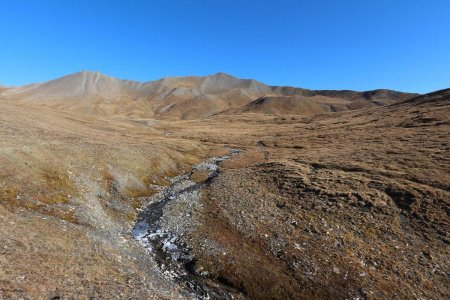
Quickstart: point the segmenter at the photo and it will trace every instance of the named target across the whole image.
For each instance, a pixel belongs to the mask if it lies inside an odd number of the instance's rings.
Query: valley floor
[[[0,278],[0,299],[70,298],[171,299],[192,297],[181,286],[167,278],[139,243],[132,239],[131,230],[139,211],[160,188],[170,184],[169,178],[190,170],[191,166],[209,157],[224,155],[226,146],[245,150],[241,154],[221,163],[221,172],[200,190],[199,203],[191,213],[179,220],[186,225],[185,239],[196,259],[195,268],[240,291],[249,299],[350,299],[406,298],[443,299],[450,295],[449,265],[450,138],[449,95],[440,97],[414,102],[348,112],[307,116],[244,114],[189,121],[154,120],[149,122],[79,115],[0,101]],[[167,214],[178,213],[174,206]],[[197,181],[205,180],[200,173]]]

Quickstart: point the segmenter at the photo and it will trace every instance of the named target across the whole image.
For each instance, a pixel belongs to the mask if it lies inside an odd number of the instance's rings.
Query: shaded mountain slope
[[[299,96],[275,96],[261,97],[245,106],[242,110],[242,112],[251,112],[269,114],[311,114],[322,113],[331,111],[330,107],[317,101],[318,102],[314,101],[316,96],[311,97]]]
[[[324,96],[326,97],[343,99],[351,101],[363,100],[374,101],[381,101],[380,103],[385,104],[383,101],[389,100],[392,101],[400,101],[419,95],[414,93],[406,93],[390,90],[384,89],[380,89],[368,91],[361,92],[348,90],[313,90],[297,88],[293,87],[281,86],[279,87],[273,87],[273,91],[280,94],[285,95],[300,95],[308,97],[317,96]]]
[[[431,103],[438,105],[442,104],[443,105],[447,105],[449,101],[450,97],[450,87],[449,89],[445,89],[426,94],[411,98],[401,102],[398,102],[397,105],[417,105]]]

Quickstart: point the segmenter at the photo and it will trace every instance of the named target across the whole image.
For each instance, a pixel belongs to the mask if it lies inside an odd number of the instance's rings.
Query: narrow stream
[[[235,299],[234,295],[241,295],[238,291],[208,276],[204,273],[195,270],[195,257],[191,256],[191,248],[185,243],[183,238],[188,231],[192,223],[190,211],[200,206],[199,195],[200,189],[206,185],[219,173],[219,163],[240,152],[240,150],[230,149],[230,155],[210,158],[203,162],[193,166],[191,173],[182,175],[172,178],[170,186],[164,188],[158,193],[150,198],[150,202],[139,215],[132,232],[133,237],[142,244],[157,263],[163,274],[175,281],[197,299]],[[208,171],[208,179],[203,183],[196,183],[191,180],[191,175],[197,171]],[[176,203],[186,208],[182,215],[170,214],[170,205]]]

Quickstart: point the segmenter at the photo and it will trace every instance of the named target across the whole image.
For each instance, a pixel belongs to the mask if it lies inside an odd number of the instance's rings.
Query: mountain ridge
[[[360,92],[348,90],[315,90],[286,86],[271,86],[253,79],[241,79],[225,73],[221,72],[205,76],[191,76],[167,77],[156,80],[144,82],[114,78],[99,72],[87,71],[82,71],[44,82],[31,84],[22,86],[0,89],[0,97],[6,99],[29,102],[61,109],[73,109],[96,113],[108,114],[112,112],[116,114],[138,117],[158,116],[163,118],[190,119],[204,118],[219,113],[244,107],[260,97],[294,96],[294,103],[299,96],[319,103],[323,106],[327,106],[324,111],[345,110],[390,104],[419,95],[384,89],[380,89]],[[277,110],[269,109],[260,113],[272,113],[276,111],[280,113],[290,113],[290,110]],[[111,107],[115,102],[121,107]],[[359,103],[351,106],[349,102]],[[301,110],[297,110],[296,114],[301,114]],[[279,103],[272,102],[279,107]],[[107,103],[110,107],[105,107]]]

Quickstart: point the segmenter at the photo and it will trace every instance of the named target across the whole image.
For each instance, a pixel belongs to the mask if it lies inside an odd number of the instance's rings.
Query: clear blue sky
[[[0,1],[0,85],[15,85],[48,80],[84,69],[99,71],[114,77],[144,81],[156,79],[166,76],[201,75],[224,72],[243,78],[254,78],[272,85],[289,85],[317,89],[343,89],[366,90],[378,88],[388,88],[406,91],[425,92],[450,87],[450,0],[296,0],[246,0],[179,0],[127,1],[83,0],[71,1],[55,0],[11,1]]]

